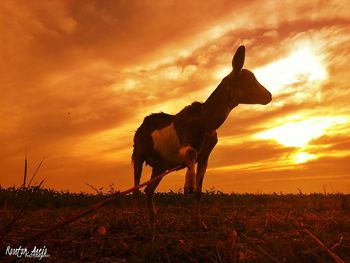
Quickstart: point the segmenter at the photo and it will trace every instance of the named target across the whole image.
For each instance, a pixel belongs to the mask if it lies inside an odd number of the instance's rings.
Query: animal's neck
[[[235,97],[234,88],[228,85],[229,81],[225,78],[218,86],[203,104],[203,116],[205,124],[205,127],[208,132],[214,131],[220,127],[226,119],[230,112],[234,108],[238,105],[238,101]]]

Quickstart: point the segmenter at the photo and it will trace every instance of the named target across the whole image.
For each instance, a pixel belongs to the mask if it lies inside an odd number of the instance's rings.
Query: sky
[[[28,177],[32,175],[40,161],[44,160],[34,181],[38,183],[44,178],[44,186],[58,190],[93,192],[89,184],[106,192],[111,189],[124,190],[133,186],[131,157],[134,132],[140,125],[147,114],[163,111],[174,115],[193,101],[203,102],[231,70],[231,60],[238,45],[246,45],[245,68],[251,70],[257,78],[273,95],[273,101],[267,105],[240,105],[233,110],[226,121],[218,130],[219,141],[211,155],[203,186],[204,190],[214,189],[229,193],[273,193],[350,192],[350,109],[349,105],[350,91],[350,19],[348,13],[350,2],[341,0],[319,1],[229,1],[221,0],[195,1],[191,0],[137,1],[60,1],[30,1],[0,0],[0,167],[0,183],[2,187],[20,186],[23,181],[24,157],[28,157]],[[157,191],[177,191],[183,188],[185,175],[184,170],[166,176],[158,187]],[[145,167],[141,181],[146,181],[150,175],[150,167]]]

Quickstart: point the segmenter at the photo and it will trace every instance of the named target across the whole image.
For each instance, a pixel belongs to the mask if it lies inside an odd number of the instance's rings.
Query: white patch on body
[[[180,146],[179,138],[178,138],[173,122],[170,125],[158,130],[153,131],[151,135],[153,143],[153,148],[163,157],[166,162],[170,164],[175,165],[179,164],[183,162],[190,166],[194,165],[194,161],[193,164],[188,163],[188,157],[187,155],[189,150],[194,149],[189,146]]]
[[[195,149],[189,146],[180,146],[180,142],[173,124],[172,122],[170,125],[158,130],[153,131],[151,135],[153,143],[153,148],[164,158],[166,162],[172,165],[176,165],[185,162],[188,166],[188,170],[186,174],[185,192],[193,192],[195,188],[196,181],[195,166],[195,160],[189,164],[188,152]]]
[[[153,148],[167,161],[173,163],[177,163],[179,160],[180,143],[173,123],[172,123],[168,126],[167,126],[160,130],[156,130],[152,132],[151,136],[153,141]]]

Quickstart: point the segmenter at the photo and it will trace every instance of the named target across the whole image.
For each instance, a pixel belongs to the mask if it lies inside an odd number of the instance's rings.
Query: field
[[[192,196],[179,193],[158,193],[155,197],[158,210],[158,221],[154,227],[149,226],[145,204],[145,196],[140,196],[138,208],[133,205],[131,196],[124,196],[113,203],[89,214],[84,217],[24,246],[30,248],[34,245],[39,248],[45,247],[50,256],[41,260],[47,262],[336,262],[337,255],[344,262],[350,262],[350,196],[341,194],[286,195],[282,194],[224,194],[220,192],[213,191],[204,193],[202,205],[202,217],[208,229],[190,223]],[[75,194],[31,187],[31,189],[0,189],[0,223],[2,242],[1,260],[12,261],[16,256],[4,256],[6,246],[15,246],[25,239],[107,197],[109,195],[95,194],[97,195]],[[19,262],[27,262],[28,258],[17,258]],[[9,221],[13,224],[4,230]],[[35,257],[32,262],[39,262]]]

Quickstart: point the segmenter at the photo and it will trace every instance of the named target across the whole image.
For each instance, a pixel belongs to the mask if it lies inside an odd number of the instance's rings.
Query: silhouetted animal
[[[134,137],[134,147],[132,157],[134,168],[134,180],[135,186],[139,185],[141,176],[143,163],[145,162],[153,168],[151,178],[158,176],[167,170],[180,165],[187,169],[185,186],[184,189],[185,193],[190,193],[195,192],[195,203],[193,211],[193,219],[200,223],[200,203],[203,179],[207,168],[208,158],[218,139],[216,131],[223,123],[233,108],[240,104],[268,104],[272,98],[271,93],[258,82],[252,72],[242,68],[244,63],[245,55],[245,46],[240,46],[237,50],[233,58],[232,65],[233,69],[231,73],[224,78],[218,86],[204,103],[195,102],[183,109],[175,115],[171,115],[164,113],[160,113],[152,114],[146,117],[141,125],[137,130]],[[147,198],[150,219],[153,224],[156,211],[154,206],[153,197],[154,192],[160,181],[147,186],[145,190]],[[195,173],[195,165],[197,162],[197,170]]]

